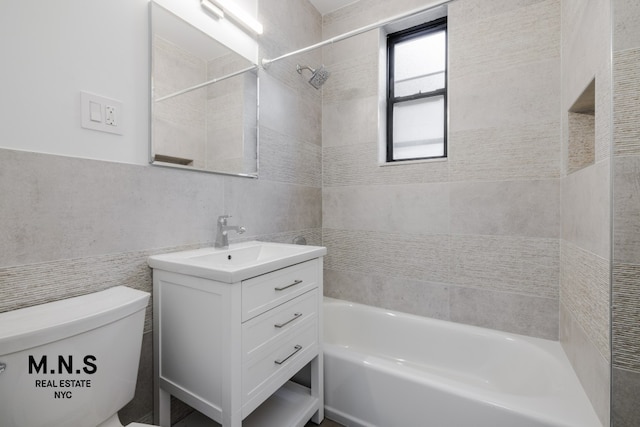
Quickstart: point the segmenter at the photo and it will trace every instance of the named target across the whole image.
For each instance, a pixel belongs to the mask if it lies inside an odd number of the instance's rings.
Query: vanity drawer
[[[242,346],[243,360],[249,358],[264,346],[286,334],[291,333],[309,322],[317,322],[319,305],[318,300],[318,290],[314,289],[289,301],[250,320],[244,323],[242,327]]]
[[[242,282],[242,323],[262,313],[310,290],[318,287],[319,267],[319,261],[316,259],[243,281]]]
[[[318,354],[318,324],[317,317],[297,329],[257,351],[243,363],[242,378],[243,412],[249,412],[279,388]]]

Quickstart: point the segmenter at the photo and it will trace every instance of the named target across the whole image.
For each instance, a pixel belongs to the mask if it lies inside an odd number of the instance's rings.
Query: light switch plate
[[[81,90],[80,95],[81,100],[80,104],[81,108],[81,127],[88,129],[122,135],[122,103],[118,101],[86,92]]]

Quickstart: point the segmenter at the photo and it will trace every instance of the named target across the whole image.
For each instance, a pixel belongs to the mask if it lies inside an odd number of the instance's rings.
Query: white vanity
[[[264,427],[304,426],[310,419],[319,424],[323,418],[322,309],[322,279],[324,247],[257,242],[246,242],[233,245],[228,249],[208,248],[153,256],[147,261],[153,270],[155,398],[155,422],[164,427],[170,427],[170,397],[174,396],[225,427],[255,426]],[[307,364],[310,368],[304,386],[290,379]]]

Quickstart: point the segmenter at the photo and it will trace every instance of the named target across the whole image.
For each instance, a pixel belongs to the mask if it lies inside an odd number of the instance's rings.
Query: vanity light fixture
[[[201,0],[201,7],[214,15],[217,19],[221,19],[224,18],[224,11],[218,7],[214,5],[208,0]]]
[[[247,29],[258,35],[263,34],[263,25],[235,3],[233,0],[201,0],[202,7],[212,12],[221,18],[227,15]],[[219,11],[221,13],[214,12],[210,9],[210,7]]]

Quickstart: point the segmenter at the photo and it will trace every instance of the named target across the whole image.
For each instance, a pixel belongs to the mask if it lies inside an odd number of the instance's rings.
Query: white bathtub
[[[328,417],[348,426],[414,427],[602,427],[558,342],[533,338],[400,313],[325,297],[324,312],[325,412]]]

